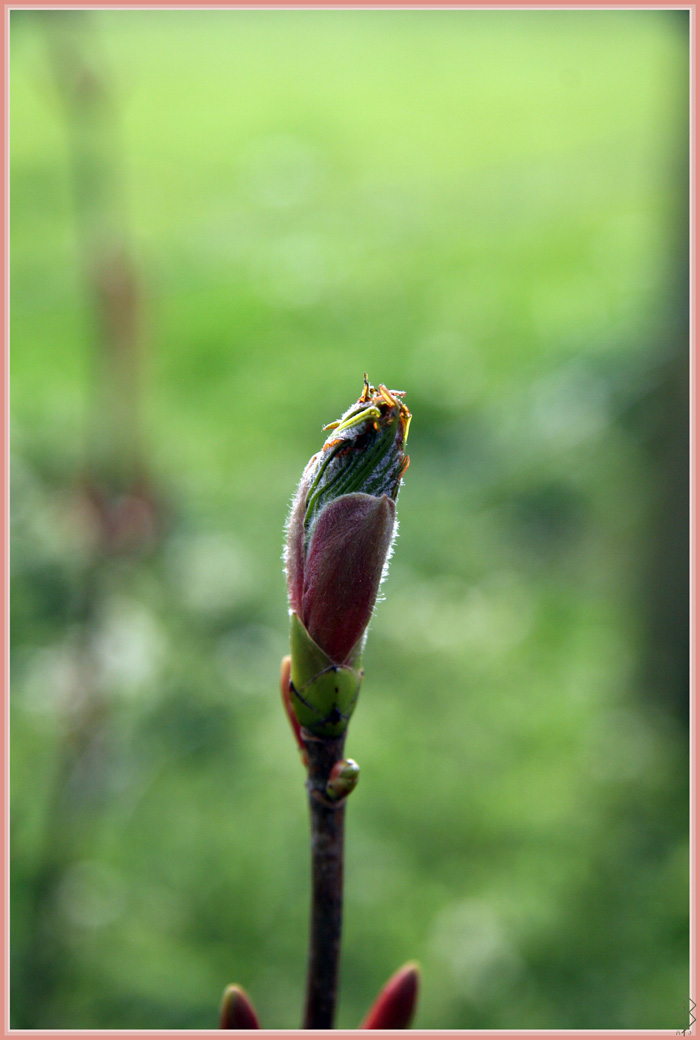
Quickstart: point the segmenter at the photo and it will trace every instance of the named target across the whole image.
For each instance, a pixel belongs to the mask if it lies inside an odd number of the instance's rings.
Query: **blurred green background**
[[[386,977],[409,958],[421,961],[424,981],[415,1026],[426,1029],[684,1028],[688,997],[688,543],[687,442],[688,272],[688,11],[175,11],[11,12],[12,744],[12,1023],[15,1028],[214,1028],[223,986],[235,980],[249,991],[266,1029],[298,1027],[307,947],[308,843],[303,771],[279,702],[278,671],[288,638],[281,533],[291,494],[322,432],[362,391],[362,374],[408,392],[411,464],[399,502],[400,538],[366,649],[364,690],[346,744],[363,774],[349,805],[340,1028],[356,1027]]]

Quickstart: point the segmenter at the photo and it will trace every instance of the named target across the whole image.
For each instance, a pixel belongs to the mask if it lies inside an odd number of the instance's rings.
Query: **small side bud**
[[[226,1029],[245,1030],[260,1029],[259,1021],[248,996],[240,986],[234,985],[229,985],[224,992],[220,1013],[219,1028]]]
[[[409,1027],[415,1012],[418,995],[420,971],[417,963],[413,962],[403,966],[388,980],[359,1028],[363,1030],[394,1029],[405,1029]]]
[[[357,785],[360,771],[357,763],[351,759],[340,759],[332,768],[326,787],[326,793],[329,799],[337,801],[347,797]]]

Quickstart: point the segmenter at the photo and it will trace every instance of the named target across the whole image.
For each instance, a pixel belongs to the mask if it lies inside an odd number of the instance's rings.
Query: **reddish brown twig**
[[[318,739],[301,730],[308,757],[308,787],[311,821],[312,900],[306,1000],[303,1029],[333,1029],[337,996],[342,918],[344,827],[345,799],[333,803],[327,796],[326,789],[331,770],[342,756],[345,736],[332,739]]]

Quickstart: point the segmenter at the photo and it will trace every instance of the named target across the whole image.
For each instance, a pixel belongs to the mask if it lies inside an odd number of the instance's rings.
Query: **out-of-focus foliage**
[[[11,12],[12,425],[12,1022],[18,1028],[213,1028],[225,984],[238,981],[251,994],[266,1029],[298,1026],[305,968],[309,880],[304,775],[278,699],[277,676],[288,633],[281,553],[284,514],[302,466],[320,443],[320,430],[362,390],[362,374],[408,392],[411,465],[399,502],[401,536],[365,653],[366,677],[346,749],[363,767],[348,813],[345,928],[339,1027],[356,1026],[390,972],[409,958],[423,963],[418,1028],[683,1028],[688,996],[687,486],[686,476],[688,12],[665,11],[105,11],[93,14],[83,44],[108,79],[124,172],[125,227],[146,287],[145,462],[165,520],[159,539],[137,552],[103,554],[80,485],[93,442],[100,388],[100,337],[80,273],[80,206],[71,195],[75,144],[47,62],[50,22],[77,14]]]

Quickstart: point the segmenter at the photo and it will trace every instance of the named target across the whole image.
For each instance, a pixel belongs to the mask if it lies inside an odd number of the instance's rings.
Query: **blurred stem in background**
[[[143,293],[128,238],[118,121],[104,62],[98,60],[90,16],[83,11],[46,12],[42,19],[56,90],[63,109],[75,203],[77,244],[86,299],[93,316],[93,403],[86,443],[85,475],[79,475],[75,506],[85,517],[86,563],[74,609],[76,619],[71,690],[61,718],[62,729],[46,813],[37,870],[30,886],[27,939],[18,960],[15,980],[18,991],[35,994],[35,1000],[20,1003],[15,1021],[18,1028],[53,1027],[59,1017],[54,1005],[71,971],[70,947],[57,923],[56,911],[65,879],[82,852],[81,836],[88,819],[103,806],[109,786],[109,699],[95,654],[95,640],[108,580],[107,567],[112,556],[155,548],[160,530],[159,509],[148,472],[142,435]]]
[[[676,180],[678,185],[677,248],[673,251],[677,261],[670,280],[667,340],[660,346],[664,360],[658,382],[646,403],[643,436],[646,444],[656,492],[652,503],[650,536],[644,595],[647,636],[642,661],[644,683],[650,695],[677,718],[687,734],[689,723],[690,658],[689,623],[690,500],[689,495],[689,352],[690,348],[689,187],[689,157],[687,136],[680,132],[677,137],[681,146],[676,159]]]
[[[89,13],[68,11],[47,13],[44,18],[49,57],[58,95],[64,114],[74,195],[78,251],[86,299],[93,316],[93,404],[87,441],[87,469],[86,492],[106,548],[138,547],[156,536],[157,511],[145,456],[142,409],[145,342],[144,327],[143,289],[129,238],[122,151],[116,104]]]

